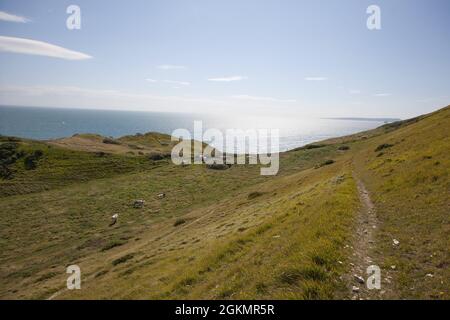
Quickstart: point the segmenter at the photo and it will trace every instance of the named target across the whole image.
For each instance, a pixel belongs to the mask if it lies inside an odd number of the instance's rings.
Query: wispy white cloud
[[[297,101],[294,99],[280,99],[269,97],[256,96],[246,95],[235,95],[231,97],[235,99],[246,100],[257,101],[276,102],[282,102],[293,103]]]
[[[145,80],[152,83],[156,83],[157,81],[157,80],[149,78],[146,78]]]
[[[186,67],[181,65],[177,65],[163,64],[165,65],[161,65],[157,66],[158,69],[165,70],[171,70],[182,69],[186,69]]]
[[[208,78],[208,81],[224,82],[239,81],[247,79],[247,77],[243,76],[226,76],[224,77]]]
[[[180,81],[168,80],[164,80],[163,82],[171,84],[185,86],[189,86],[190,84],[190,82],[184,81]]]
[[[359,90],[351,89],[350,91],[349,89],[349,94],[356,95],[361,93],[361,91]]]
[[[304,79],[307,81],[325,81],[329,79],[326,77],[319,77],[315,76],[313,77],[305,77]]]
[[[379,97],[385,97],[393,95],[390,93],[377,93],[375,94],[374,95],[374,96]]]
[[[30,22],[31,20],[22,16],[20,16],[12,14],[2,11],[0,11],[0,20],[3,21],[11,22],[24,23]]]
[[[79,52],[67,49],[59,46],[44,42],[35,40],[20,38],[12,37],[0,36],[0,51],[34,55],[38,55],[50,57],[59,58],[67,60],[83,60],[92,58],[91,56],[84,53]]]

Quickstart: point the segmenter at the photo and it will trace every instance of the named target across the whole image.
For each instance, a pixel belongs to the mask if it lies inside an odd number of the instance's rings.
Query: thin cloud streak
[[[329,79],[326,77],[305,77],[304,79],[307,81],[325,81]]]
[[[31,20],[22,16],[20,16],[12,14],[2,11],[0,11],[0,21],[14,22],[19,23],[26,23],[31,21]]]
[[[168,80],[164,80],[163,82],[176,85],[189,86],[190,84],[190,82],[184,81],[180,81]]]
[[[376,97],[385,97],[390,96],[393,94],[387,93],[377,93],[373,95]]]
[[[255,101],[278,102],[289,103],[293,103],[298,102],[294,99],[280,99],[269,97],[256,96],[246,95],[236,95],[232,96],[233,99],[250,100]]]
[[[229,76],[225,77],[220,77],[212,78],[208,78],[208,81],[223,82],[239,81],[247,79],[247,77],[243,76]]]
[[[175,65],[163,64],[165,65],[161,65],[157,66],[158,69],[165,70],[171,70],[182,69],[186,69],[186,67],[184,66],[179,65]]]
[[[45,56],[50,57],[63,59],[68,60],[82,60],[91,59],[92,57],[84,53],[67,49],[59,46],[44,42],[30,39],[12,37],[0,36],[0,51],[24,54]]]

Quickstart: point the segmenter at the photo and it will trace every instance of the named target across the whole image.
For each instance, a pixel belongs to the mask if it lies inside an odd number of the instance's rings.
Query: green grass
[[[340,278],[348,272],[352,252],[345,247],[352,242],[360,204],[354,179],[354,173],[363,180],[374,201],[380,225],[375,234],[376,245],[370,255],[385,273],[388,269],[393,283],[385,293],[385,298],[415,298],[448,299],[449,259],[447,250],[450,246],[448,209],[449,179],[449,106],[441,111],[409,121],[386,125],[372,131],[322,142],[280,154],[280,170],[278,176],[260,176],[258,166],[236,165],[226,170],[210,170],[205,165],[175,166],[168,160],[152,161],[146,156],[68,150],[42,142],[0,137],[0,144],[18,143],[14,153],[21,152],[14,161],[6,160],[13,177],[0,180],[0,297],[43,299],[64,288],[66,278],[65,267],[71,264],[81,265],[83,281],[83,290],[61,292],[58,298],[132,298],[297,299],[328,299],[346,297],[348,289]],[[171,146],[166,135],[149,134],[118,138],[121,144],[163,149]],[[27,169],[23,158],[35,154],[38,149],[43,153],[33,159],[35,167]],[[132,207],[135,199],[145,199],[145,206],[139,210]],[[119,214],[117,225],[109,226],[113,214]],[[392,246],[393,237],[401,242],[397,248]],[[167,195],[162,199],[156,197],[161,191]],[[7,151],[4,160],[15,156]],[[390,145],[379,151],[375,151],[380,145]]]

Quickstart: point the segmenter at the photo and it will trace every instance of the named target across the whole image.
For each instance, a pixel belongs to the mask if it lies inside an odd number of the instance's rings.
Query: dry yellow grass
[[[279,176],[261,177],[257,166],[235,166],[223,171],[210,170],[200,165],[177,167],[167,161],[146,163],[140,157],[117,155],[109,159],[94,157],[88,153],[70,151],[56,147],[47,150],[35,171],[27,171],[16,164],[16,179],[0,183],[0,188],[15,188],[13,193],[2,192],[0,207],[0,246],[0,297],[4,298],[119,299],[246,298],[313,299],[350,298],[352,294],[343,277],[350,272],[351,248],[361,207],[355,180],[355,175],[366,185],[376,209],[379,227],[374,233],[375,243],[368,253],[382,269],[384,292],[378,291],[374,298],[433,298],[448,299],[449,261],[448,193],[450,107],[422,119],[365,133],[362,139],[346,138],[326,143],[324,147],[282,153]],[[82,271],[82,290],[64,291],[68,264],[78,264]],[[27,181],[40,182],[49,175],[66,183],[56,183],[49,190],[33,189],[29,192],[22,192]],[[42,148],[42,143],[24,141],[20,144],[24,149]],[[147,200],[143,209],[133,209],[133,199]],[[112,227],[108,226],[112,213],[119,213],[119,222]],[[70,172],[84,172],[84,181]],[[166,192],[165,199],[157,199],[158,192]],[[401,242],[399,246],[392,246],[393,237]],[[393,145],[375,152],[382,144]],[[320,166],[327,160],[335,160],[328,165]],[[85,166],[97,169],[86,172]],[[185,223],[174,223],[181,218]],[[132,143],[145,143],[126,139]],[[344,142],[348,149],[340,148]],[[72,171],[65,168],[68,162]]]

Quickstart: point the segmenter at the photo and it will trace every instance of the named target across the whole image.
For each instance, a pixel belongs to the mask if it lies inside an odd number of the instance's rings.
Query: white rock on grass
[[[145,200],[139,199],[140,200],[135,200],[133,204],[133,207],[136,208],[142,208],[144,206],[145,202]]]
[[[356,281],[362,284],[366,282],[365,281],[364,278],[355,274],[354,277]]]

